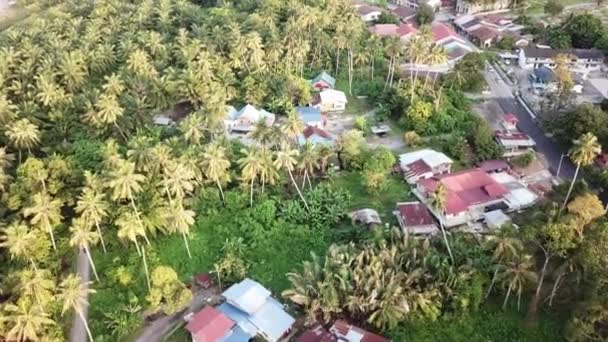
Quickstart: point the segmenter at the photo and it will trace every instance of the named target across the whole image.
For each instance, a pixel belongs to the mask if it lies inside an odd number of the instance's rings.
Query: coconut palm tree
[[[14,155],[10,153],[8,153],[6,147],[0,147],[0,170],[4,171],[12,167],[13,163],[15,159]]]
[[[499,277],[504,286],[507,287],[507,291],[503,305],[503,310],[505,310],[511,293],[513,292],[517,293],[518,299],[517,305],[519,311],[521,295],[524,289],[531,284],[537,281],[537,276],[533,269],[534,265],[534,259],[529,255],[524,255],[520,254],[511,261],[507,262],[503,269],[502,273]]]
[[[301,156],[300,161],[298,165],[298,169],[302,172],[302,188],[304,188],[307,180],[311,189],[312,185],[310,178],[310,174],[314,174],[315,170],[319,168],[319,164],[318,160],[317,149],[314,148],[311,142],[307,140],[304,145],[301,151]]]
[[[261,181],[261,192],[263,195],[265,188],[265,184],[274,185],[279,178],[279,175],[273,161],[273,155],[272,151],[265,149],[261,149],[259,152],[259,158],[261,167],[259,176]]]
[[[33,225],[37,225],[48,232],[51,239],[52,245],[54,250],[57,250],[53,231],[54,227],[61,223],[62,217],[61,212],[62,202],[58,199],[54,199],[46,193],[36,193],[33,198],[33,205],[23,209],[23,213],[24,217],[31,217],[30,222]]]
[[[215,142],[206,147],[203,153],[201,167],[206,178],[217,185],[223,202],[225,206],[225,199],[222,187],[222,185],[230,181],[229,169],[231,164],[230,161],[226,156],[225,148]]]
[[[443,223],[443,217],[445,213],[447,190],[443,184],[439,182],[436,189],[431,195],[429,199],[431,204],[438,213],[439,222],[442,233],[452,264],[454,263],[454,259],[452,253],[447,237]]]
[[[146,178],[144,175],[135,172],[135,164],[131,162],[121,161],[116,168],[110,171],[109,176],[108,185],[113,191],[112,199],[117,200],[128,199],[135,213],[137,219],[142,226],[139,210],[135,203],[134,196],[132,195],[139,193],[142,189],[141,183],[145,182]]]
[[[596,136],[591,133],[585,133],[578,139],[574,140],[574,145],[569,152],[571,160],[577,165],[573,178],[566,196],[560,210],[560,214],[567,204],[577,178],[581,166],[586,166],[592,164],[597,155],[601,152],[601,147]]]
[[[486,298],[489,296],[497,278],[499,272],[503,269],[503,265],[509,260],[516,258],[519,254],[523,252],[523,245],[521,240],[503,234],[495,237],[490,240],[493,251],[492,260],[495,261],[493,278],[486,294]]]
[[[175,201],[168,206],[164,212],[163,218],[169,231],[173,233],[179,233],[182,235],[189,258],[192,258],[188,242],[188,236],[190,232],[190,228],[194,223],[194,218],[195,214],[194,211],[184,209],[183,204],[179,201]]]
[[[38,341],[41,333],[45,331],[45,327],[54,325],[56,324],[40,306],[25,298],[20,298],[16,304],[9,303],[4,305],[4,313],[0,320],[6,323],[9,328],[10,328],[6,335],[7,341],[16,341],[20,342],[31,341]]]
[[[389,87],[393,85],[394,75],[396,66],[399,62],[399,58],[403,53],[403,45],[401,41],[397,37],[392,37],[387,40],[386,51],[388,55],[389,59],[389,65],[387,78],[385,84],[385,88]]]
[[[274,165],[277,169],[285,169],[288,173],[292,182],[304,204],[307,210],[310,210],[307,203],[296,182],[293,176],[293,170],[297,163],[297,159],[296,159],[299,154],[297,150],[290,149],[287,145],[283,144],[280,148],[276,153]]]
[[[32,248],[35,248],[35,233],[29,230],[26,224],[20,221],[14,221],[7,227],[0,231],[4,234],[0,236],[0,247],[7,248],[11,259],[19,259],[29,261],[35,270],[36,266],[33,257],[33,252]]]
[[[95,231],[91,231],[92,225],[90,221],[86,221],[81,218],[76,218],[72,220],[72,226],[70,227],[70,231],[72,234],[69,243],[71,247],[76,247],[81,250],[86,254],[96,279],[99,283],[99,277],[94,263],[91,255],[90,246],[96,244],[99,238],[99,234]]]
[[[192,169],[179,162],[175,162],[169,164],[163,171],[163,179],[162,183],[168,196],[170,201],[173,201],[173,198],[180,200],[184,198],[186,194],[190,194],[194,189],[194,184],[195,174]]]
[[[19,152],[19,161],[21,162],[22,149],[26,149],[30,155],[31,153],[31,149],[40,143],[40,137],[41,133],[37,125],[31,123],[29,119],[25,118],[8,124],[5,133],[9,141]]]
[[[95,225],[104,253],[106,253],[106,247],[101,230],[100,225],[101,221],[108,216],[108,203],[106,202],[104,193],[97,191],[90,187],[85,187],[82,193],[78,198],[77,204],[74,210],[80,215],[83,220],[91,222]]]
[[[197,112],[190,115],[180,123],[179,128],[183,135],[185,141],[191,144],[198,145],[202,139],[204,135],[204,121],[202,116]]]
[[[79,275],[70,274],[62,281],[59,287],[59,292],[57,296],[60,301],[63,302],[62,311],[62,315],[66,313],[67,311],[72,310],[79,315],[84,325],[88,335],[90,342],[93,342],[93,338],[88,325],[86,317],[84,317],[84,308],[89,305],[87,299],[89,294],[92,294],[96,292],[94,289],[90,288],[91,282],[83,281]]]
[[[304,129],[304,123],[293,109],[287,113],[287,117],[283,122],[281,126],[281,132],[293,142],[295,147],[298,144],[297,139],[298,135],[302,133]]]
[[[54,299],[53,291],[56,285],[50,272],[50,271],[42,269],[24,269],[19,272],[19,281],[17,285],[17,291],[21,297],[32,298],[36,304],[38,304],[43,311],[47,304]]]
[[[147,240],[145,229],[140,220],[131,212],[123,212],[115,222],[118,227],[117,237],[122,241],[127,240],[135,244],[138,254],[142,257],[148,288],[150,288],[150,278],[146,262],[144,246],[140,246],[138,242],[138,237],[143,236]]]
[[[262,119],[256,122],[253,129],[249,134],[250,137],[264,148],[268,147],[272,143],[274,136],[274,130],[266,124],[266,120]]]
[[[262,164],[259,157],[261,151],[255,147],[251,147],[248,149],[243,149],[241,152],[244,156],[238,160],[238,163],[241,168],[241,176],[240,178],[242,182],[250,184],[250,206],[253,206],[253,195],[254,183],[260,174],[262,170]]]

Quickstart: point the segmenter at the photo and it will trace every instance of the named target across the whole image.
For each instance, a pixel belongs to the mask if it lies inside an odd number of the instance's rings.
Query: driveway
[[[563,151],[559,145],[547,137],[544,132],[534,120],[530,116],[523,106],[517,101],[513,95],[513,89],[507,85],[501,77],[496,77],[498,71],[492,71],[486,70],[484,73],[485,77],[494,99],[499,105],[504,113],[510,112],[516,115],[519,120],[518,128],[523,132],[527,134],[534,139],[537,145],[536,149],[545,156],[549,164],[551,173],[555,175],[558,168]],[[563,162],[560,173],[561,178],[571,179],[574,175],[575,167],[568,158],[563,158]]]

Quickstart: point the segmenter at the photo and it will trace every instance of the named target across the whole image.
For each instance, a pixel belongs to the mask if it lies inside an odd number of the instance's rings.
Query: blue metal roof
[[[319,108],[310,107],[298,106],[300,107],[296,107],[296,111],[299,116],[304,123],[318,122],[322,121],[322,117],[321,112]]]
[[[296,320],[283,310],[283,306],[279,302],[272,298],[268,298],[264,306],[257,311],[251,316],[249,317],[249,321],[257,327],[262,335],[270,341],[278,341],[291,327]]]
[[[254,337],[244,331],[237,325],[237,326],[233,328],[230,334],[222,339],[221,340],[220,342],[249,342],[250,339]]]
[[[223,303],[216,308],[223,313],[229,318],[234,321],[235,321],[238,326],[244,333],[248,334],[252,337],[256,335],[258,330],[249,320],[249,316],[244,312],[235,307],[228,303]]]

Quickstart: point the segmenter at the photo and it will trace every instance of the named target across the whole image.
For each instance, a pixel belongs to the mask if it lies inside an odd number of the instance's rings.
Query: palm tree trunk
[[[353,96],[352,95],[352,90],[353,70],[353,55],[352,48],[349,48],[348,51],[348,70],[349,90],[349,95]]]
[[[253,205],[253,188],[254,178],[252,178],[250,188],[250,207],[254,206]]]
[[[293,175],[290,168],[287,169],[291,179],[297,191],[305,206],[308,211],[310,211],[306,201],[293,177]]]
[[[225,198],[219,179],[217,179],[217,185],[220,192],[221,197],[223,205],[225,206],[226,202],[225,204]]]
[[[149,290],[151,289],[150,278],[149,274],[148,267],[145,254],[145,248],[143,245],[141,248],[143,264],[144,264],[144,269],[146,276],[147,285]]]
[[[105,242],[102,235],[99,223],[97,219],[95,221],[96,229],[100,238],[100,240],[104,254],[107,253]]]
[[[563,272],[559,274],[552,288],[552,290],[549,299],[549,306],[552,306],[553,300],[554,298],[564,273]]]
[[[186,235],[183,231],[182,234],[182,236],[184,241],[188,256],[190,259],[192,258],[191,253],[189,247],[189,246]]]
[[[577,167],[568,191],[566,197],[562,206],[560,209],[559,213],[561,214],[561,213],[566,206],[572,191],[578,175],[580,168],[581,164],[577,164]]]
[[[29,258],[30,263],[31,263],[34,270],[38,270],[38,269],[33,259],[34,258]]]
[[[134,211],[135,211],[136,217],[138,221],[142,226],[143,228],[143,223],[140,217],[140,215],[136,205],[134,201],[131,190],[129,189],[128,195],[130,199],[131,204]],[[148,239],[146,234],[144,232],[144,238],[147,244],[150,245],[150,241]]]
[[[88,336],[90,342],[93,342],[93,338],[90,330],[86,319],[84,316],[84,315],[81,310],[76,310],[82,321]]]
[[[122,130],[117,124],[118,123],[114,122],[114,125],[117,129],[124,140],[126,143],[128,140],[128,139]]]
[[[522,291],[520,287],[520,290],[518,292],[517,309],[518,311],[520,310],[521,296]]]
[[[446,247],[450,257],[452,265],[453,263],[454,265],[454,260],[452,252],[450,247],[449,244],[443,223],[443,220],[441,219],[438,221],[440,222],[440,226]]]
[[[490,285],[486,294],[486,299],[488,298],[490,294],[492,289],[493,289],[493,284],[494,286],[495,282],[498,272],[498,268],[495,269],[492,280]]]
[[[338,47],[336,55],[336,70],[335,68],[336,75],[334,76],[338,77],[339,63],[340,54],[340,50]]]
[[[88,259],[94,274],[95,278],[99,283],[100,280],[97,271],[89,250],[88,247],[83,247],[84,251],[87,256]]]
[[[141,250],[136,238],[134,241],[134,242],[136,246],[136,250],[139,256],[140,255],[141,257]]]
[[[535,293],[529,303],[526,317],[526,321],[529,322],[536,320],[536,316],[540,299],[542,287],[544,283],[544,279],[546,274],[546,270],[551,256],[547,254],[546,250],[542,249],[545,254],[545,260],[543,266],[541,270],[541,274],[539,280]]]
[[[50,224],[48,224],[47,227],[48,232],[50,236],[53,248],[56,252],[57,249],[55,240],[54,235],[52,228]]]
[[[508,301],[512,288],[513,283],[511,282],[510,282],[507,293],[505,297],[505,299],[503,303],[502,309],[505,310],[507,305]]]
[[[375,65],[375,57],[372,56],[371,65],[371,76],[370,80],[373,81],[374,77]]]
[[[443,92],[443,84],[442,84],[439,89],[439,94],[436,99],[435,104],[435,110],[437,111],[439,108],[440,103]]]

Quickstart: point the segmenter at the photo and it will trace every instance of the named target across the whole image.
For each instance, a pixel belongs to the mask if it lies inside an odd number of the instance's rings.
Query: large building
[[[555,59],[558,55],[563,54],[570,56],[570,68],[574,71],[582,71],[597,70],[603,65],[604,55],[602,51],[597,49],[558,49],[531,47],[521,48],[518,57],[518,63],[521,68],[539,68],[545,66],[553,69],[556,66]]]
[[[505,10],[509,8],[512,4],[513,0],[506,0],[484,1],[462,0],[457,0],[455,8],[457,14],[473,14],[483,12],[490,12],[494,11]]]
[[[417,180],[430,178],[437,175],[448,173],[450,172],[453,161],[443,153],[428,149],[424,149],[402,154],[399,157],[400,166],[405,178],[408,183],[413,184],[419,181]]]

